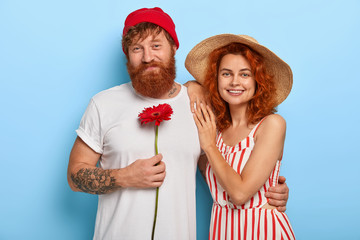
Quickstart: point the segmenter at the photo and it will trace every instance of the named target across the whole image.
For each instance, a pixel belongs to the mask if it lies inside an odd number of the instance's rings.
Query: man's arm
[[[184,84],[187,88],[188,95],[190,100],[191,111],[194,113],[195,111],[195,106],[196,102],[198,104],[203,103],[204,105],[208,105],[206,97],[206,92],[203,86],[197,82],[195,81],[189,81]]]
[[[113,192],[121,188],[129,187],[146,188],[160,187],[165,177],[165,165],[161,160],[163,155],[159,154],[148,159],[139,159],[125,168],[117,169],[110,169],[106,170],[96,167],[96,165],[101,155],[92,150],[89,146],[78,137],[77,138],[71,151],[69,161],[67,177],[71,189],[75,191],[80,191],[93,194],[104,194]],[[159,164],[155,166],[158,162]]]
[[[282,176],[280,176],[278,181],[278,185],[274,187],[270,187],[268,192],[265,193],[265,195],[268,199],[268,203],[271,205],[276,207],[278,211],[285,212],[286,210],[286,205],[288,200],[289,194],[289,189],[286,183],[285,184],[286,178]]]
[[[205,170],[206,172],[206,166],[208,161],[206,155],[207,154],[203,154],[201,155],[200,156],[198,162],[198,167],[200,172],[202,176],[206,183],[206,175]]]

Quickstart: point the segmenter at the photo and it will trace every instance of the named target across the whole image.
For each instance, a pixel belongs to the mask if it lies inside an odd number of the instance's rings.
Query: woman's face
[[[218,90],[222,98],[230,105],[247,105],[249,101],[253,96],[255,92],[256,84],[250,65],[246,59],[242,55],[230,54],[226,54],[222,59],[219,66],[218,73]]]

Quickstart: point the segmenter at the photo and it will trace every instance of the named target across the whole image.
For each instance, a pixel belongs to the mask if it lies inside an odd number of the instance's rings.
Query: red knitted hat
[[[133,12],[128,15],[125,21],[123,32],[123,38],[131,27],[143,22],[148,22],[153,23],[161,27],[167,31],[173,39],[178,50],[179,44],[177,36],[175,30],[175,25],[171,17],[160,8],[158,7],[154,7],[156,8],[145,8],[139,9]]]

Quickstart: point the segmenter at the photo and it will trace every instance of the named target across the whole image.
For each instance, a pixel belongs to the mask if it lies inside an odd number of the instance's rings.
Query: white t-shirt
[[[170,99],[157,99],[147,98],[137,94],[130,83],[126,83],[101,92],[92,98],[81,121],[77,134],[85,143],[95,151],[101,154],[100,167],[104,169],[111,169],[124,168],[138,159],[150,158],[155,155],[155,137],[154,122],[142,126],[137,115],[146,107],[156,106],[163,103],[168,103],[173,109],[171,120],[162,122],[158,131],[158,150],[163,156],[163,160],[166,166],[166,177],[159,191],[159,198],[158,213],[155,234],[155,239],[166,240],[173,240],[196,239],[196,224],[195,179],[197,163],[200,152],[200,147],[196,127],[190,109],[190,104],[186,89],[183,85],[178,95]],[[109,194],[99,195],[98,209],[96,219],[94,239],[128,239],[145,240],[151,238],[155,204],[156,189],[125,188]]]

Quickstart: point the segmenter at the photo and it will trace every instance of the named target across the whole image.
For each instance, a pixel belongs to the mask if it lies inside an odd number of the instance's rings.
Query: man
[[[70,187],[75,191],[80,191],[99,195],[99,201],[95,227],[94,239],[149,239],[152,231],[155,201],[155,188],[159,187],[159,204],[155,235],[155,239],[196,239],[195,176],[200,150],[196,128],[190,109],[190,103],[185,87],[175,82],[175,61],[174,56],[179,46],[174,24],[170,16],[158,8],[148,9],[144,8],[133,12],[126,18],[123,34],[123,49],[128,61],[127,66],[131,82],[101,92],[92,98],[77,131],[78,136],[71,151],[68,170],[68,179]],[[149,107],[168,102],[174,112],[169,121],[163,122],[159,128],[158,146],[160,154],[154,156],[154,127],[140,124],[138,115],[145,107]],[[287,189],[284,194],[280,194],[280,206],[286,206]]]

